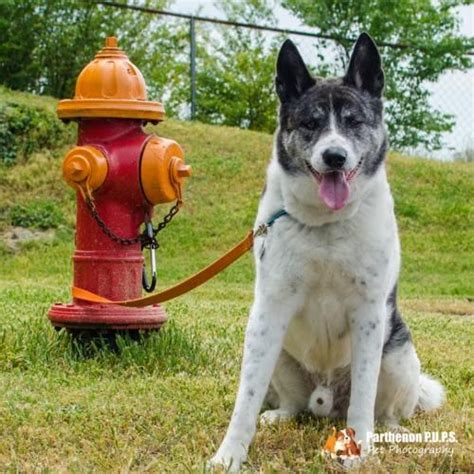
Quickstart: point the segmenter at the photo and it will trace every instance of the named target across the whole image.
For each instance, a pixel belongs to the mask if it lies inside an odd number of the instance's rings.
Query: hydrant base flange
[[[167,320],[166,314],[163,308],[159,305],[154,305],[143,308],[132,308],[115,305],[89,305],[85,306],[73,304],[66,304],[56,303],[50,309],[47,316],[55,328],[80,329],[89,330],[94,329],[98,330],[102,329],[115,330],[144,330],[159,329]]]

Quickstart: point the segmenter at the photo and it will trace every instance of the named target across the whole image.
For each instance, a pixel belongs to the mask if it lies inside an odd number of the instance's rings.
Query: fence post
[[[195,18],[191,16],[189,25],[190,45],[190,73],[191,95],[191,105],[190,109],[191,113],[191,120],[194,120],[196,115],[196,66],[195,62],[196,58],[196,49],[195,26]]]

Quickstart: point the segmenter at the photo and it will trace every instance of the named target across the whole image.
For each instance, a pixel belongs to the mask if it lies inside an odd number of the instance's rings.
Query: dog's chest
[[[348,321],[348,313],[359,303],[363,290],[360,282],[366,279],[365,268],[369,263],[370,257],[363,247],[368,243],[355,238],[358,230],[344,225],[335,225],[305,234],[304,231],[288,241],[295,251],[302,257],[298,265],[293,268],[303,285],[301,310],[294,316],[289,326],[284,343],[285,350],[297,360],[310,372],[317,373],[330,379],[333,370],[350,365],[351,354],[350,331]],[[348,240],[347,236],[352,234],[353,238]]]
[[[285,350],[303,365],[310,372],[325,375],[330,378],[332,371],[338,368],[347,366],[350,362],[350,338],[347,317],[347,306],[352,292],[351,283],[352,277],[343,274],[340,269],[334,269],[325,265],[321,265],[319,276],[309,287],[302,310],[293,317],[287,332],[284,343]]]

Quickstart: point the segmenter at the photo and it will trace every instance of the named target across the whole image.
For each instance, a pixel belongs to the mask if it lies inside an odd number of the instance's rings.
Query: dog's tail
[[[427,375],[423,373],[420,376],[420,395],[418,401],[417,407],[419,410],[426,411],[434,410],[442,405],[445,399],[445,390],[441,383]]]

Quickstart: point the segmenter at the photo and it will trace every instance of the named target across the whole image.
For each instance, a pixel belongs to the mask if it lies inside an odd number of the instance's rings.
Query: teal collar
[[[287,210],[286,212],[283,208],[272,215],[266,223],[266,224],[267,227],[271,227],[274,223],[277,220],[281,217],[288,215]]]
[[[257,237],[265,235],[268,231],[269,228],[280,218],[288,215],[287,210],[286,212],[283,208],[270,216],[270,218],[264,223],[260,225],[254,233],[254,237]]]

